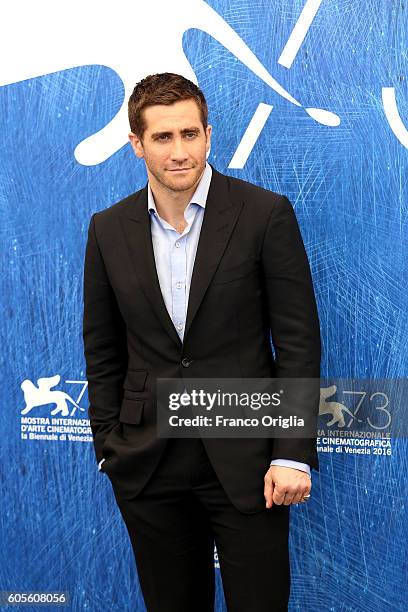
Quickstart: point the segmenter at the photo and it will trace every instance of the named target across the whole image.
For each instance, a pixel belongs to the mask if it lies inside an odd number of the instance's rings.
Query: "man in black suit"
[[[230,612],[262,612],[287,609],[290,581],[288,546],[289,505],[307,500],[311,488],[310,467],[318,469],[315,438],[166,438],[156,435],[156,381],[160,378],[318,378],[320,374],[320,338],[318,317],[309,266],[294,211],[287,198],[244,181],[221,174],[205,161],[210,148],[211,126],[207,124],[207,105],[200,89],[180,75],[166,73],[149,76],[137,84],[129,100],[130,142],[137,157],[144,159],[149,181],[143,189],[91,217],[84,270],[84,340],[90,406],[89,413],[99,469],[108,475],[131,540],[144,599],[149,612],[207,612],[214,609],[213,547],[216,543],[227,607]],[[316,417],[318,410],[318,397],[314,396],[303,412]]]

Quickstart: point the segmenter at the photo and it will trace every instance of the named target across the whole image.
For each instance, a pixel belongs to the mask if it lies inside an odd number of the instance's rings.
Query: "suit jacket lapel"
[[[184,342],[203,298],[224,252],[242,207],[242,201],[235,202],[231,199],[228,188],[228,178],[217,171],[212,167],[212,176],[194,264],[190,289],[186,322],[184,336]]]
[[[192,275],[184,336],[184,343],[195,316],[226,247],[242,206],[242,201],[231,201],[228,188],[228,178],[212,168],[212,177],[206,204]],[[149,213],[147,207],[147,184],[143,189],[136,193],[124,207],[121,223],[131,261],[140,284],[155,313],[166,331],[181,350],[182,343],[166,307],[161,291],[155,263]]]
[[[124,213],[121,217],[121,222],[129,254],[133,267],[143,291],[153,310],[169,335],[181,349],[182,344],[165,304],[161,291],[155,263],[151,232],[150,217],[147,206],[147,185],[133,196],[124,209]]]

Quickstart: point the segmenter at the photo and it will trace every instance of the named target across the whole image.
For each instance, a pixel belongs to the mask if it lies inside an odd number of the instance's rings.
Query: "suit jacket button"
[[[191,365],[192,361],[193,360],[188,360],[190,359],[184,357],[181,362],[181,363],[183,366],[184,367],[189,367]]]

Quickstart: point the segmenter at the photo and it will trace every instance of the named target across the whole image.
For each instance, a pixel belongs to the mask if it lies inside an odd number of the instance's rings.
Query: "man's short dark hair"
[[[199,107],[202,122],[204,129],[206,129],[208,120],[208,107],[203,92],[193,82],[178,74],[165,72],[147,76],[136,84],[128,102],[128,113],[130,128],[132,132],[141,139],[146,128],[143,110],[150,106],[157,105],[170,105],[182,100],[194,99]]]

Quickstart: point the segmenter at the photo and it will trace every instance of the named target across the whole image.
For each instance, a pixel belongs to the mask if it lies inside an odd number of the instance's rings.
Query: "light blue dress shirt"
[[[151,222],[151,230],[153,247],[157,272],[161,290],[166,307],[181,340],[183,341],[192,273],[212,174],[211,166],[207,163],[201,179],[184,213],[187,224],[184,230],[181,234],[166,221],[159,216],[151,189],[148,183],[148,206]],[[310,466],[293,460],[277,459],[272,461],[270,465],[280,465],[286,467],[292,467],[306,472],[310,477]]]

